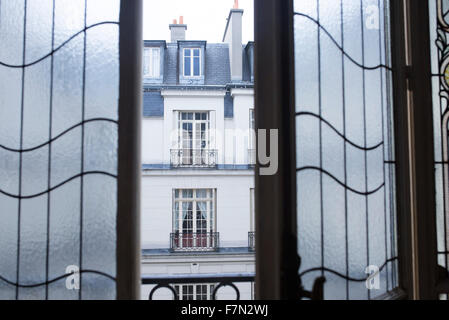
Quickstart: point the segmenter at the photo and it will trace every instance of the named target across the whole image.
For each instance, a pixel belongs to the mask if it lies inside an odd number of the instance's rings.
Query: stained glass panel
[[[449,149],[448,139],[449,135],[448,129],[449,113],[448,105],[449,97],[449,22],[447,15],[449,8],[449,1],[445,0],[433,0],[429,1],[430,23],[431,54],[432,64],[431,68],[432,74],[433,100],[434,136],[435,150],[435,163],[437,232],[438,246],[437,244],[438,256],[438,264],[449,269],[449,228],[448,224],[449,220]]]
[[[0,113],[0,299],[115,299],[116,252],[118,116],[119,72],[119,0],[17,0],[0,2]]]
[[[391,88],[392,74],[390,58],[389,27],[389,0],[317,0],[303,1],[295,0],[294,5],[294,17],[295,47],[297,155],[298,251],[302,259],[300,272],[306,288],[310,290],[316,277],[323,276],[327,279],[324,289],[325,299],[372,299],[397,287],[396,215],[394,178],[395,174]],[[368,282],[368,275],[374,275]]]

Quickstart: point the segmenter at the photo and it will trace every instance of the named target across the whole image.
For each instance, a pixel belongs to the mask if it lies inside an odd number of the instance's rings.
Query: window
[[[201,50],[198,48],[185,48],[184,51],[184,76],[187,77],[199,77],[201,74]]]
[[[249,158],[249,164],[253,166],[256,164],[256,141],[255,120],[255,116],[254,109],[250,109],[249,112],[249,150],[248,154]]]
[[[173,218],[173,230],[171,247],[175,250],[179,250],[193,248],[208,250],[209,249],[216,249],[218,242],[218,234],[215,232],[216,228],[215,197],[216,191],[212,189],[178,189],[174,191]]]
[[[139,195],[134,192],[141,175],[130,167],[139,165],[137,144],[126,142],[125,136],[139,137],[140,103],[133,95],[140,90],[140,77],[134,77],[132,71],[139,62],[141,40],[130,35],[138,34],[140,1],[0,1],[1,61],[9,65],[0,68],[0,190],[0,299],[134,299],[138,297],[139,281],[128,281],[138,277],[137,268],[131,267],[139,263],[138,238]],[[68,286],[69,282],[80,286]]]
[[[433,0],[429,2],[431,42],[433,46],[431,50],[433,86],[434,95],[433,102],[434,128],[435,160],[435,177],[436,201],[437,205],[436,216],[437,242],[438,264],[444,268],[449,270],[449,237],[448,233],[449,217],[449,147],[449,110],[448,106],[449,78],[449,59],[447,55],[449,47],[448,37],[449,33],[447,11],[449,8],[449,1]],[[448,298],[449,296],[447,295],[441,298]]]
[[[255,189],[251,187],[250,192],[250,228],[248,234],[248,246],[249,250],[254,251],[255,249]]]
[[[155,78],[160,76],[160,48],[144,48],[143,71],[144,77],[147,78]]]
[[[255,230],[255,195],[254,188],[251,188],[250,191],[250,232],[254,232]]]
[[[210,121],[209,112],[180,112],[178,122],[179,133],[178,140],[179,149],[172,151],[172,165],[187,166],[216,166],[216,150],[209,150],[210,142]]]
[[[298,250],[303,262],[300,272],[304,277],[304,286],[311,289],[314,279],[321,275],[326,276],[325,297],[331,299],[370,299],[397,288],[396,216],[395,169],[396,165],[393,146],[393,104],[391,98],[392,76],[388,38],[389,30],[388,16],[379,15],[380,28],[375,32],[362,22],[366,20],[370,1],[327,2],[313,1],[313,9],[309,2],[295,1],[296,114],[297,186],[298,212],[297,216]],[[368,290],[365,284],[367,266],[380,269],[380,281],[378,290]],[[383,14],[388,7],[388,1],[379,1],[376,8]],[[327,23],[335,17],[337,23],[331,26]],[[357,19],[350,16],[350,12],[357,13]],[[335,35],[335,44],[330,39],[330,34]],[[350,55],[353,61],[348,61],[344,55]]]
[[[179,300],[212,300],[213,290],[214,292],[215,285],[211,284],[186,284],[182,285],[174,285],[175,290],[178,294]]]

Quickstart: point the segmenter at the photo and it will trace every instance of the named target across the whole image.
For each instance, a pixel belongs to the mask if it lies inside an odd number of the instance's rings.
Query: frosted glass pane
[[[83,214],[83,269],[97,270],[101,270],[112,276],[115,276],[115,255],[111,255],[111,252],[115,252],[116,244],[116,230],[115,225],[117,205],[115,200],[117,189],[115,179],[99,174],[84,176],[84,199],[83,203],[84,207]]]
[[[430,41],[431,45],[430,47],[432,70],[433,106],[432,110],[434,122],[434,137],[436,197],[437,247],[439,252],[438,259],[438,264],[449,269],[449,195],[449,142],[448,104],[447,100],[449,89],[448,73],[449,67],[449,60],[447,55],[449,34],[447,27],[449,20],[447,14],[449,7],[449,2],[446,0],[431,0],[429,3]]]
[[[26,36],[26,58],[25,60],[27,64],[32,63],[49,54],[52,50],[52,22],[53,0],[27,0],[27,23],[26,27],[27,31]],[[50,75],[47,71],[46,76]],[[22,32],[18,34],[24,34]],[[47,91],[49,91],[47,85]]]
[[[24,153],[22,157],[22,196],[33,196],[41,193],[47,190],[48,186],[48,146],[44,146],[43,148],[29,152]]]
[[[320,243],[321,235],[321,223],[320,208],[317,204],[320,200],[320,177],[318,172],[310,171],[305,171],[297,174],[297,192],[298,214],[298,249],[302,258],[302,268],[306,270],[321,265],[321,247]]]
[[[85,172],[96,171],[101,171],[113,175],[117,175],[117,162],[118,138],[117,125],[114,123],[103,121],[96,122],[88,123],[85,126],[85,140],[84,144],[85,148]]]
[[[22,72],[20,69],[14,69],[0,66],[0,105],[1,103],[0,112],[0,146],[11,148],[18,149],[20,144],[20,122],[21,116],[20,112],[11,112],[11,110],[20,110],[21,102],[21,94]],[[0,52],[5,49],[3,45],[0,48]]]
[[[317,118],[310,116],[305,116],[301,117],[297,117],[296,128],[297,133],[296,138],[297,148],[302,151],[297,154],[297,167],[310,166],[319,167],[320,163],[320,159],[319,138],[316,133],[319,132],[319,121]]]
[[[82,119],[82,94],[83,72],[83,35],[78,35],[54,55],[54,83],[52,125],[52,137],[55,137],[71,127],[79,124]]]
[[[18,205],[19,201],[10,197],[5,196],[0,193],[0,201],[1,205],[0,216],[0,236],[0,244],[1,242],[0,253],[3,259],[0,259],[0,274],[11,281],[16,282],[17,258],[17,243],[18,221],[15,215],[18,209]],[[16,287],[13,286],[2,281],[0,281],[0,299],[14,299],[16,295]],[[3,258],[6,254],[8,258]],[[2,159],[1,154],[0,159]]]
[[[324,246],[324,262],[326,266],[340,273],[344,274],[346,269],[345,240],[345,196],[344,191],[335,181],[330,178],[325,176],[323,179],[323,224]]]
[[[59,47],[61,45],[74,35],[80,32],[84,29],[85,0],[56,0],[55,11],[55,47]],[[76,53],[82,54],[82,51]]]
[[[119,78],[118,49],[117,41],[119,29],[117,25],[102,25],[92,29],[87,32],[87,43],[86,52],[87,56],[86,65],[86,119],[104,117],[116,120],[118,119],[118,90],[117,90]],[[105,37],[106,33],[109,36]]]
[[[80,177],[63,186],[50,193],[51,201],[50,206],[50,210],[49,259],[49,278],[53,279],[65,273],[67,267],[72,265],[79,266],[80,260]],[[49,299],[78,299],[80,293],[75,290],[67,290],[65,280],[53,283],[49,287]]]
[[[0,43],[2,44],[0,47],[0,61],[9,65],[22,65],[23,61],[23,43],[17,35],[23,35],[24,25],[24,8],[25,0],[18,0],[16,1],[1,1],[0,6],[0,19],[1,23],[0,28]]]
[[[298,214],[298,251],[303,260],[300,270],[307,288],[313,285],[313,275],[317,276],[322,273],[327,279],[324,290],[325,299],[369,299],[396,287],[396,270],[388,260],[396,258],[395,238],[395,203],[394,172],[386,168],[393,159],[393,137],[391,72],[387,64],[389,54],[387,18],[383,17],[388,1],[367,0],[357,1],[299,1],[295,2],[295,26],[296,104],[297,170]],[[365,286],[365,269],[371,265],[382,267],[380,291],[370,292]]]
[[[120,0],[18,0],[14,1],[0,1],[0,115],[0,234],[0,299],[115,299],[117,190],[119,71],[119,18]],[[68,286],[65,279],[77,268],[81,273],[81,288]]]
[[[47,194],[39,197],[27,200],[22,200],[20,235],[20,256],[19,283],[24,284],[32,284],[45,282],[46,278],[46,248],[47,208]],[[45,286],[31,288],[19,288],[19,299],[45,299]]]
[[[45,143],[49,140],[50,90],[50,79],[51,63],[50,59],[45,59],[45,60],[26,69],[25,76],[24,108],[23,121],[23,148],[34,148]]]
[[[82,132],[81,127],[76,127],[56,140],[52,144],[51,175],[51,186],[52,188],[80,174],[81,164],[81,146]]]
[[[299,112],[311,112],[318,113],[318,103],[319,95],[318,80],[319,76],[318,71],[318,61],[316,53],[318,52],[318,41],[317,43],[318,32],[317,28],[311,20],[296,18],[294,22],[295,30],[308,30],[308,32],[304,34],[295,33],[295,77],[296,95],[301,98],[296,100],[296,110]],[[295,1],[296,3],[300,1]]]
[[[14,152],[8,151],[0,148],[0,165],[2,169],[0,172],[0,193],[4,193],[16,195],[18,194],[19,184],[18,182],[19,178],[19,154]]]

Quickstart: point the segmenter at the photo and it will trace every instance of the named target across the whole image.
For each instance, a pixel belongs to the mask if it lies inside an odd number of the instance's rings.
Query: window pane
[[[193,75],[195,76],[199,76],[200,74],[200,61],[199,57],[195,57],[194,60],[194,73]]]
[[[143,66],[143,72],[145,76],[148,76],[150,72],[150,68],[151,60],[150,50],[147,48],[144,49]]]
[[[324,293],[326,299],[370,299],[397,287],[396,218],[394,179],[395,171],[393,137],[389,41],[388,16],[389,0],[337,1],[295,1],[295,37],[297,157],[298,251],[302,259],[301,271],[306,288],[311,289],[314,279],[323,274],[326,278]],[[365,269],[370,266],[381,269],[379,290],[368,290],[365,284]]]
[[[182,190],[183,198],[192,198],[193,196],[193,190]]]
[[[189,57],[185,57],[184,60],[184,75],[186,76],[190,76],[191,74],[191,58]]]
[[[118,14],[121,1],[49,0],[30,1],[0,1],[0,40],[0,61],[18,68],[0,66],[0,276],[16,285],[9,285],[0,279],[0,299],[116,299],[116,251],[117,177],[119,60],[119,35]],[[81,273],[80,290],[68,290],[64,276],[76,270],[88,270]],[[84,25],[98,24],[80,33]],[[24,287],[20,285],[34,285],[34,287]]]
[[[449,44],[448,40],[449,34],[448,24],[449,20],[447,14],[449,7],[449,1],[445,0],[429,0],[431,53],[432,62],[433,86],[433,113],[434,123],[435,163],[436,197],[436,206],[438,264],[449,270],[449,200],[449,161],[449,129],[448,102],[447,97],[449,90],[449,59],[447,55]]]
[[[152,73],[152,77],[159,77],[160,75],[160,49],[157,48],[152,50]]]

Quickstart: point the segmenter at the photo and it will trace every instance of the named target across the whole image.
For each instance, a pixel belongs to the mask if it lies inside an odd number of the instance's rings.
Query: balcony
[[[213,149],[171,149],[171,166],[174,168],[189,168],[193,167],[202,168],[213,168],[217,166],[217,161],[218,151]]]
[[[256,159],[257,161],[256,154],[256,149],[248,149],[248,164],[252,167],[254,167],[256,164]]]
[[[249,283],[253,286],[255,279],[255,273],[238,273],[234,274],[230,273],[228,274],[184,274],[162,275],[143,275],[141,280],[143,285],[154,285],[148,297],[149,300],[153,300],[153,296],[159,289],[164,288],[169,289],[172,293],[174,300],[179,300],[180,298],[174,286],[178,284],[192,284],[215,283],[217,284],[212,293],[212,300],[216,300],[219,289],[228,286],[232,287],[235,291],[237,301],[241,299],[241,292],[236,284],[243,283]],[[250,296],[254,297],[254,291]]]
[[[170,233],[170,250],[177,252],[195,252],[212,251],[216,251],[219,246],[219,232],[203,232],[201,233]]]
[[[255,251],[255,232],[248,232],[248,245],[249,251]]]

